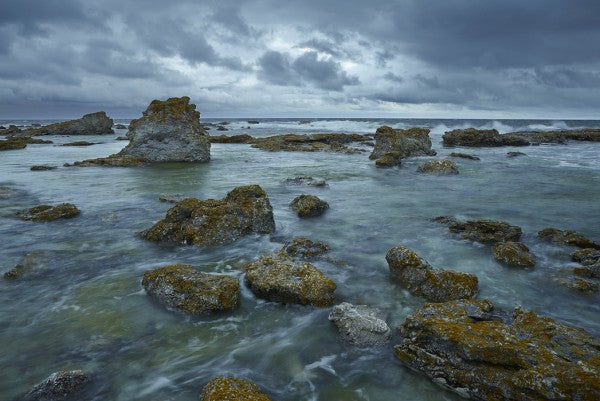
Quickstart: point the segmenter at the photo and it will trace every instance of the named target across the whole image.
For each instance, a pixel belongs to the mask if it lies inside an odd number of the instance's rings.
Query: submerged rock
[[[176,203],[176,205],[167,212],[165,219],[158,222],[151,228],[141,233],[143,238],[153,241],[166,241],[203,246],[220,245],[230,243],[246,235],[253,233],[271,233],[276,229],[271,205],[267,195],[259,185],[250,185],[236,188],[228,193],[225,198],[218,200],[211,199],[201,200],[194,198],[188,198]]]
[[[66,163],[63,165],[66,167],[133,167],[146,165],[148,163],[146,159],[142,157],[128,156],[120,156],[117,154],[111,156],[80,161],[76,161],[72,164]]]
[[[291,201],[290,206],[294,212],[296,212],[299,217],[303,218],[312,217],[316,217],[321,215],[329,208],[329,204],[326,202],[313,195],[307,195],[303,194],[295,198]]]
[[[336,286],[334,282],[309,262],[301,262],[282,252],[263,255],[259,259],[244,265],[246,284],[256,296],[272,301],[284,303],[292,303],[322,307],[329,306],[334,303],[334,293]]]
[[[143,276],[142,285],[147,293],[166,306],[194,315],[202,315],[231,310],[239,306],[239,283],[237,279],[226,275],[217,275],[201,272],[188,265],[177,264],[147,271]]]
[[[222,143],[229,144],[233,143],[242,144],[253,143],[251,142],[255,139],[251,136],[246,134],[236,135],[228,136],[224,135],[216,136],[213,135],[209,137],[211,143]]]
[[[4,140],[0,140],[0,151],[12,150],[16,150],[25,148],[29,144],[48,144],[53,142],[49,141],[38,139],[33,138],[29,136],[24,136],[22,137],[11,137]]]
[[[328,317],[337,327],[340,335],[345,341],[362,346],[372,346],[385,344],[391,337],[391,331],[386,322],[378,317],[381,311],[362,305],[354,305],[345,302],[333,307]]]
[[[478,278],[471,274],[442,269],[438,269],[431,267],[429,263],[411,250],[401,246],[397,246],[388,251],[386,257],[389,266],[391,277],[403,287],[407,289],[413,294],[424,297],[426,299],[433,302],[440,302],[463,298],[468,298],[472,297],[478,293]]]
[[[595,242],[580,234],[576,233],[572,231],[561,230],[554,228],[546,228],[538,232],[538,236],[543,239],[552,241],[559,244],[570,245],[582,248],[587,248],[600,249],[600,243]]]
[[[318,241],[314,241],[304,237],[297,237],[285,244],[281,251],[293,257],[297,257],[303,259],[309,259],[321,256],[328,252],[330,248],[328,244]]]
[[[498,242],[493,247],[493,253],[496,260],[501,263],[509,266],[522,267],[535,267],[535,255],[533,255],[525,244],[519,242],[507,241],[505,242]]]
[[[35,166],[31,166],[30,169],[32,171],[44,171],[53,170],[57,168],[58,167],[53,166],[43,165],[33,165]]]
[[[210,380],[202,390],[200,401],[271,401],[269,397],[262,393],[258,387],[254,383],[247,381],[234,378],[218,377]]]
[[[512,135],[501,135],[496,129],[486,130],[481,130],[473,128],[466,129],[458,129],[446,132],[443,136],[443,142],[444,146],[484,147],[515,146],[529,146],[529,141],[520,137]]]
[[[583,267],[578,267],[574,269],[573,268],[573,273],[578,276],[587,278],[596,279],[600,279],[600,262],[592,265],[587,265]]]
[[[592,248],[583,248],[585,249],[580,249],[571,253],[571,258],[572,260],[581,264],[585,266],[598,264],[600,266],[600,250]]]
[[[82,118],[48,125],[26,131],[27,135],[98,135],[113,134],[114,132],[112,128],[113,124],[113,120],[107,116],[105,112],[97,112],[84,115]]]
[[[63,203],[55,206],[47,205],[40,205],[23,211],[17,212],[17,215],[21,220],[39,222],[46,222],[64,218],[67,219],[79,216],[80,210],[74,205],[70,203]]]
[[[354,142],[362,142],[371,139],[367,136],[356,134],[328,133],[318,133],[316,134],[291,134],[279,135],[262,138],[254,138],[252,147],[268,151],[292,151],[315,152],[333,152],[350,154],[363,152],[364,150],[347,146],[347,144]]]
[[[131,121],[127,135],[130,140],[129,144],[119,152],[118,156],[140,157],[151,162],[208,162],[210,158],[210,144],[208,134],[199,121],[200,115],[194,104],[189,104],[189,96],[179,98],[170,98],[165,101],[155,100],[151,102],[141,118]]]
[[[70,142],[60,145],[61,146],[77,146],[75,147],[84,146],[89,146],[97,144],[97,143],[86,141],[73,141],[75,142]]]
[[[460,158],[474,160],[479,161],[480,159],[479,157],[472,155],[464,153],[453,152],[448,155],[451,157]]]
[[[394,349],[396,356],[409,368],[422,372],[439,385],[454,391],[463,397],[480,400],[594,400],[600,393],[600,341],[582,329],[559,323],[550,318],[516,308],[511,317],[504,319],[494,311],[494,305],[488,300],[465,299],[442,303],[427,304],[417,312],[407,318],[400,328],[403,339]]]
[[[464,222],[448,216],[440,216],[434,220],[443,224],[447,224],[450,232],[457,233],[464,239],[490,244],[507,241],[518,241],[522,233],[521,227],[511,225],[505,222],[492,220],[469,220]]]
[[[283,184],[290,185],[306,185],[310,186],[323,187],[328,186],[327,182],[323,179],[319,179],[308,176],[298,176],[293,178],[288,178],[283,181]]]
[[[61,371],[51,374],[48,378],[31,388],[26,394],[19,398],[20,401],[54,401],[70,399],[78,394],[86,388],[92,381],[91,376],[87,373],[81,370],[75,370],[71,371]]]
[[[526,154],[522,152],[514,151],[506,153],[508,154],[505,155],[510,158],[522,156],[526,156]]]
[[[381,158],[387,153],[393,152],[398,155],[398,159],[414,156],[432,156],[437,153],[431,149],[432,144],[429,135],[430,130],[423,128],[413,128],[402,130],[396,130],[388,126],[382,126],[377,129],[375,135],[375,145],[373,150],[369,157],[372,160]]]
[[[115,129],[127,129],[127,127],[125,125],[121,124],[117,124],[113,127],[115,127]]]
[[[445,175],[454,174],[458,174],[459,172],[457,167],[455,163],[449,160],[432,160],[426,162],[422,164],[418,167],[417,171],[421,173],[429,173]]]
[[[401,165],[402,156],[401,152],[395,151],[397,152],[386,152],[374,162],[376,166],[384,168],[397,166]]]
[[[44,253],[40,252],[32,252],[25,255],[17,265],[10,270],[4,274],[4,278],[8,280],[18,279],[43,267]]]

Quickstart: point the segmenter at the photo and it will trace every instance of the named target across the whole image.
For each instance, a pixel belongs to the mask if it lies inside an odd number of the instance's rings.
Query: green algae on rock
[[[309,259],[318,257],[328,252],[330,248],[328,244],[318,241],[314,241],[304,237],[296,237],[291,241],[286,243],[281,250],[283,252],[293,257],[304,259]]]
[[[334,303],[334,293],[336,286],[334,282],[309,262],[301,262],[282,252],[263,255],[257,260],[247,263],[242,267],[245,272],[245,283],[256,296],[272,301],[284,303],[292,303],[322,307],[329,306]]]
[[[554,228],[546,228],[538,232],[538,236],[543,239],[549,240],[559,244],[570,245],[582,248],[587,248],[600,249],[600,243],[595,242],[580,234],[573,232],[574,231],[561,230]]]
[[[193,315],[204,315],[234,309],[239,305],[239,283],[237,279],[226,275],[217,275],[200,272],[189,265],[177,264],[147,271],[143,276],[142,285],[148,294],[167,306]]]
[[[54,401],[71,399],[82,391],[91,383],[92,379],[89,374],[81,370],[74,370],[72,371],[61,371],[53,373],[47,378],[33,387],[25,394],[17,399],[20,401]]]
[[[535,267],[535,255],[533,255],[525,244],[519,242],[507,241],[505,242],[498,242],[492,248],[495,259],[499,262],[507,266],[524,267]]]
[[[463,299],[442,303],[427,304],[405,320],[399,329],[404,339],[394,349],[396,356],[408,367],[423,373],[439,385],[454,391],[464,397],[479,400],[596,400],[600,391],[600,340],[582,329],[559,323],[550,318],[516,308],[511,317],[503,318],[502,314],[494,313],[494,305],[488,300]]]
[[[89,159],[81,161],[76,161],[71,164],[65,163],[64,166],[67,167],[133,167],[142,166],[148,164],[148,162],[145,158],[132,156],[121,156],[117,154],[114,154],[107,157],[96,158],[94,159]]]
[[[321,215],[329,208],[329,204],[316,196],[303,194],[295,198],[291,201],[290,206],[294,212],[296,212],[299,217],[303,218],[312,217],[316,217]]]
[[[474,297],[478,292],[478,279],[475,275],[447,270],[434,268],[425,260],[419,256],[413,251],[401,246],[396,246],[388,251],[386,255],[386,259],[388,263],[391,277],[401,285],[413,294],[421,296],[430,301],[436,302],[440,302],[457,299]]]
[[[39,222],[44,222],[53,221],[59,219],[65,219],[77,217],[80,213],[80,210],[74,205],[70,203],[63,203],[55,206],[47,205],[40,205],[23,211],[17,212],[17,215],[21,220]]]
[[[113,120],[108,117],[104,111],[84,115],[83,118],[51,124],[35,129],[31,129],[23,132],[28,135],[101,135],[112,134],[115,132],[112,130]]]
[[[269,397],[262,392],[260,390],[254,383],[247,381],[229,377],[218,377],[212,379],[206,384],[202,390],[200,401],[271,401]]]
[[[449,160],[443,159],[445,160],[431,160],[426,162],[422,164],[418,167],[417,171],[421,173],[429,173],[442,175],[457,174],[459,173],[458,169],[455,163]]]
[[[581,264],[585,266],[592,265],[596,265],[596,264],[600,265],[600,250],[592,248],[583,248],[572,252],[570,256],[572,260]]]
[[[374,148],[369,157],[371,160],[379,159],[387,153],[393,152],[397,155],[399,159],[414,156],[432,156],[437,153],[431,149],[432,144],[429,135],[430,130],[425,128],[413,128],[401,130],[396,130],[388,126],[381,126],[376,130],[375,137],[375,143]]]
[[[434,219],[434,221],[447,225],[450,232],[459,234],[461,238],[479,242],[492,244],[504,241],[517,241],[521,238],[522,231],[520,227],[512,225],[502,221],[490,220],[476,220],[460,221],[453,217],[449,216],[441,216]]]
[[[375,166],[383,168],[392,167],[401,165],[401,161],[404,153],[397,151],[392,151],[385,153],[375,161]]]
[[[271,205],[265,192],[259,185],[250,185],[236,188],[228,193],[225,198],[218,200],[211,199],[201,200],[194,198],[188,198],[176,203],[167,213],[165,218],[149,229],[141,233],[143,238],[153,241],[165,241],[202,246],[220,245],[234,242],[243,236],[253,233],[259,233],[266,234],[275,231],[275,224]]]
[[[347,146],[347,144],[354,142],[362,142],[372,139],[366,135],[354,134],[332,133],[317,133],[315,134],[290,134],[278,135],[261,138],[254,138],[252,142],[252,147],[268,151],[291,151],[314,152],[332,152],[350,154],[363,152],[364,150]]]

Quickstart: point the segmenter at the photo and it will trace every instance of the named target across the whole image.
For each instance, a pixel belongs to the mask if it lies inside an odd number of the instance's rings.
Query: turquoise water
[[[51,138],[56,144],[82,139],[104,143],[84,148],[30,145],[24,150],[0,152],[0,186],[9,187],[9,196],[0,197],[1,272],[11,269],[28,252],[42,252],[43,265],[37,274],[15,281],[0,281],[0,399],[10,399],[56,370],[87,369],[97,376],[92,392],[94,400],[197,400],[203,385],[213,376],[226,375],[252,380],[276,400],[454,400],[459,399],[396,362],[391,348],[401,340],[395,328],[424,302],[389,281],[385,252],[394,245],[403,245],[416,251],[435,266],[473,273],[480,279],[480,296],[510,310],[518,305],[600,334],[600,296],[580,294],[562,286],[553,279],[563,267],[574,266],[568,255],[572,249],[540,241],[535,233],[547,226],[576,230],[596,240],[600,239],[600,143],[576,143],[522,148],[458,149],[481,157],[481,161],[455,159],[461,174],[443,177],[416,174],[416,168],[425,158],[406,159],[401,168],[379,169],[364,154],[346,155],[327,153],[268,153],[242,145],[212,144],[212,162],[198,165],[174,164],[137,168],[64,168],[63,163],[112,154],[127,143],[114,140],[125,131],[117,131],[114,136]],[[256,298],[242,285],[241,307],[234,313],[207,318],[192,318],[167,311],[144,294],[140,282],[145,270],[172,263],[188,263],[203,271],[224,273],[243,279],[239,264],[281,247],[284,241],[302,235],[331,244],[331,256],[348,262],[343,268],[323,261],[314,263],[337,283],[336,302],[364,303],[380,308],[395,333],[390,345],[366,350],[341,343],[325,309],[270,303]],[[228,246],[205,248],[148,243],[135,235],[162,217],[171,205],[158,200],[159,195],[170,195],[220,198],[236,186],[259,183],[267,192],[274,209],[277,230],[273,236],[248,236]],[[523,227],[523,240],[539,258],[537,267],[529,271],[505,268],[494,261],[489,247],[460,240],[429,219],[439,215],[504,220]],[[381,121],[318,120],[306,125],[291,121],[264,121],[248,130],[244,121],[230,123],[230,134],[245,132],[259,137],[273,133],[326,131],[373,132]],[[23,222],[12,217],[15,211],[39,204],[73,202],[83,211],[78,218],[48,223]],[[330,203],[330,210],[321,218],[301,220],[289,209],[288,202],[301,193],[313,193]],[[481,121],[475,126],[499,128],[597,126],[596,122],[527,122],[515,127],[505,122]],[[444,149],[440,143],[443,130],[473,124],[465,121],[420,122],[433,128],[432,141],[441,158],[456,149]],[[320,188],[282,185],[283,179],[306,174],[326,179],[330,187]],[[34,164],[57,165],[57,170],[37,172],[28,170]],[[507,159],[505,153],[516,149],[528,156]],[[413,122],[390,122],[399,127]]]

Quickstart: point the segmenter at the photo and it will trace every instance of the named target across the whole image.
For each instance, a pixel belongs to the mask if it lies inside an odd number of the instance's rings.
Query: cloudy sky
[[[273,0],[209,1],[175,0],[1,0],[0,5],[0,118],[74,118],[86,112],[105,110],[115,117],[136,117],[152,99],[189,95],[205,117],[363,117],[600,118],[600,0],[407,0],[403,1],[313,0],[291,1]]]

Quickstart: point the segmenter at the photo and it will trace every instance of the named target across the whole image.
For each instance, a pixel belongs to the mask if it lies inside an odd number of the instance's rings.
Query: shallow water
[[[27,252],[43,252],[43,267],[38,274],[16,281],[0,281],[0,399],[10,399],[56,370],[80,368],[96,373],[95,400],[197,400],[203,385],[213,376],[226,375],[252,380],[276,400],[455,400],[459,398],[402,366],[393,356],[392,346],[400,341],[396,329],[390,345],[374,349],[363,349],[342,344],[324,309],[270,303],[258,299],[242,285],[241,307],[233,313],[209,318],[191,318],[165,310],[145,295],[140,283],[144,270],[172,263],[189,263],[201,270],[243,277],[238,264],[280,247],[284,241],[300,235],[328,242],[332,248],[331,257],[346,260],[344,268],[324,261],[314,263],[337,283],[336,300],[379,307],[393,329],[425,301],[407,293],[389,280],[385,254],[389,248],[401,244],[418,252],[435,266],[473,273],[480,279],[480,295],[507,309],[521,306],[582,327],[600,336],[600,296],[579,294],[554,282],[562,267],[573,266],[568,255],[572,249],[540,241],[535,233],[547,226],[576,230],[594,239],[600,239],[600,143],[588,143],[493,149],[444,149],[440,143],[443,130],[471,126],[509,130],[600,126],[600,122],[413,120],[318,120],[301,125],[297,120],[264,120],[248,129],[246,121],[231,121],[225,134],[247,133],[258,136],[287,132],[341,131],[346,132],[372,132],[383,122],[397,127],[426,126],[432,128],[432,140],[440,158],[456,150],[478,155],[482,161],[454,159],[460,170],[459,176],[441,177],[416,174],[417,165],[428,158],[407,159],[400,168],[378,170],[365,154],[347,155],[326,153],[269,153],[242,145],[212,144],[212,162],[198,165],[175,164],[138,168],[66,168],[37,172],[28,170],[34,163],[55,165],[114,153],[127,143],[114,138],[126,132],[119,129],[113,137],[50,137],[56,144],[82,139],[104,143],[84,148],[30,145],[24,150],[0,152],[0,186],[10,187],[10,197],[0,197],[1,271],[11,269]],[[135,234],[162,218],[171,204],[159,202],[159,194],[219,198],[238,185],[258,183],[266,190],[273,205],[277,230],[273,236],[250,236],[223,247],[203,248],[157,244],[138,239]],[[523,227],[523,240],[538,257],[538,266],[530,271],[506,268],[494,261],[489,247],[458,239],[429,219],[439,215],[504,220]],[[74,202],[83,212],[78,218],[48,223],[22,222],[12,217],[15,211],[42,203]],[[321,218],[299,220],[287,204],[300,193],[313,193],[329,202],[331,209]],[[330,187],[320,188],[282,185],[283,179],[306,174],[326,179]],[[507,159],[505,153],[516,149],[528,156]]]

